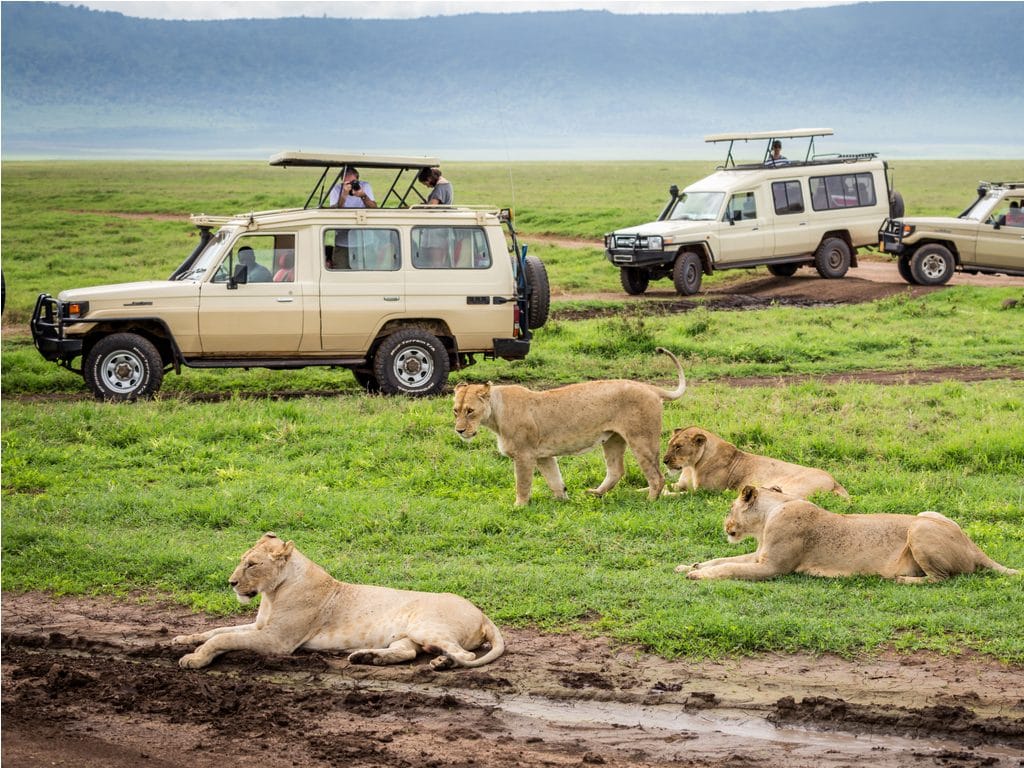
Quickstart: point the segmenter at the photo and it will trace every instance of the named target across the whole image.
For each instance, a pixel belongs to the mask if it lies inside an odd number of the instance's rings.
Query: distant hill
[[[283,149],[404,152],[467,159],[686,157],[708,156],[702,135],[723,131],[828,126],[837,130],[832,151],[877,150],[891,155],[1024,157],[1024,3],[879,3],[738,14],[627,16],[591,11],[466,15],[394,21],[305,18],[217,21],[157,21],[52,3],[2,4],[2,149],[4,156],[209,154],[261,158]]]

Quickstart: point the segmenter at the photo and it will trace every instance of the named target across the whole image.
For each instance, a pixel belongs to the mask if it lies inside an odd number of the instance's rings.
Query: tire
[[[650,279],[649,273],[645,270],[633,268],[620,268],[620,281],[623,288],[628,295],[642,295],[647,289],[649,285]]]
[[[527,313],[527,320],[529,328],[536,329],[543,327],[548,320],[550,305],[550,288],[545,266],[539,258],[534,256],[527,256],[525,260],[525,278],[530,290]]]
[[[83,378],[99,400],[115,402],[131,401],[148,398],[158,391],[161,385],[164,371],[161,355],[157,349],[148,339],[133,333],[117,333],[101,338],[87,353],[83,367]]]
[[[786,263],[782,264],[773,264],[767,265],[768,271],[773,275],[779,277],[790,277],[795,274],[800,265],[796,263]]]
[[[415,328],[408,328],[397,331],[386,338],[379,347],[374,359],[374,376],[379,384],[381,392],[389,395],[428,396],[440,393],[447,381],[450,368],[448,351],[437,337],[427,331]]]
[[[829,237],[822,241],[814,255],[815,266],[821,277],[828,279],[837,279],[843,277],[849,269],[851,264],[851,250],[845,241],[837,237]]]
[[[692,295],[697,293],[700,289],[702,278],[702,266],[699,256],[693,252],[683,252],[677,256],[673,268],[673,281],[677,292],[681,295]]]
[[[904,217],[905,212],[905,206],[903,198],[901,194],[895,190],[891,193],[889,201],[890,213],[890,218],[896,219]]]
[[[372,394],[380,393],[381,387],[379,382],[375,375],[370,371],[352,369],[352,373],[356,381],[363,389]]]
[[[910,258],[905,256],[900,256],[897,260],[897,269],[900,276],[908,283],[916,286],[917,282],[913,275],[910,265]]]
[[[911,257],[909,265],[911,273],[915,281],[921,285],[941,285],[949,281],[955,269],[955,261],[951,253],[945,246],[938,244],[928,244],[917,249]]]

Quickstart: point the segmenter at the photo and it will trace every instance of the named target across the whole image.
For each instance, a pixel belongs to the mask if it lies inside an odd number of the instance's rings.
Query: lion
[[[672,487],[675,491],[705,489],[717,491],[738,490],[746,486],[778,487],[785,493],[804,498],[820,491],[833,492],[848,499],[849,493],[828,472],[746,452],[713,433],[695,426],[673,430],[664,459],[665,466],[682,471]]]
[[[672,359],[678,371],[677,389],[667,391],[650,384],[626,380],[601,380],[574,384],[538,393],[517,385],[458,384],[454,396],[455,430],[464,441],[472,440],[482,426],[496,432],[499,452],[514,460],[517,506],[528,504],[531,496],[534,470],[538,468],[556,498],[567,499],[567,491],[557,463],[557,457],[584,453],[599,445],[603,446],[607,474],[600,485],[588,492],[600,496],[614,488],[625,472],[624,456],[628,444],[648,482],[648,497],[657,500],[665,484],[659,465],[663,402],[679,399],[686,390],[685,374],[677,358],[666,349],[657,348]]]
[[[675,569],[693,579],[732,579],[763,580],[790,573],[827,577],[862,575],[877,575],[906,584],[938,582],[958,574],[990,569],[1006,574],[1020,573],[995,562],[973,543],[955,522],[932,510],[913,515],[891,514],[834,514],[808,501],[782,492],[776,488],[757,488],[746,485],[734,502],[724,524],[726,535],[732,544],[751,536],[759,542],[756,551],[749,554],[715,559],[691,565],[681,564]]]
[[[246,603],[259,593],[262,597],[254,624],[220,627],[203,633],[174,637],[173,644],[203,644],[179,660],[182,668],[202,668],[227,650],[248,650],[260,653],[286,655],[298,649],[350,651],[347,659],[354,664],[392,665],[414,659],[420,651],[439,655],[430,662],[435,670],[457,667],[480,667],[502,656],[506,647],[497,626],[471,602],[457,595],[410,591],[340,582],[302,554],[293,544],[267,532],[244,555],[228,581],[241,603]],[[491,650],[478,658],[471,651],[489,643]]]

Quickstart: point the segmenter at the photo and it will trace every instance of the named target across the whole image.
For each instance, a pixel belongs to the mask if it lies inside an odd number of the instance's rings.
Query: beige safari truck
[[[880,251],[895,256],[899,273],[909,284],[940,285],[946,283],[954,272],[1024,275],[1024,182],[983,182],[979,184],[975,201],[956,217],[907,217],[886,219],[878,234]]]
[[[611,232],[605,236],[606,259],[619,268],[621,283],[627,294],[644,294],[651,280],[671,278],[679,295],[690,295],[699,291],[703,275],[719,270],[765,265],[774,276],[792,276],[802,265],[814,266],[823,278],[839,278],[857,264],[856,249],[876,244],[878,228],[887,217],[903,215],[903,198],[893,190],[887,164],[872,153],[850,154],[816,154],[815,139],[834,134],[829,128],[718,134],[705,137],[705,142],[729,145],[725,161],[714,173],[680,190],[673,184],[669,200],[656,221]],[[739,143],[765,141],[764,155],[755,162],[737,162],[734,155]],[[772,155],[772,144],[778,139],[788,154],[775,160]],[[797,157],[792,145],[806,139],[806,149]]]
[[[440,393],[451,370],[472,365],[478,357],[518,360],[528,355],[533,330],[543,326],[548,316],[549,290],[544,264],[519,244],[509,210],[463,206],[428,206],[413,183],[421,168],[439,166],[437,158],[283,153],[270,158],[271,166],[322,170],[303,207],[223,216],[195,215],[190,218],[199,231],[199,245],[167,279],[75,289],[38,297],[30,325],[37,349],[47,359],[79,374],[100,400],[135,400],[158,392],[165,372],[192,368],[258,367],[278,369],[324,366],[348,368],[367,391],[418,396]],[[352,167],[396,174],[376,209],[329,207],[330,192]]]

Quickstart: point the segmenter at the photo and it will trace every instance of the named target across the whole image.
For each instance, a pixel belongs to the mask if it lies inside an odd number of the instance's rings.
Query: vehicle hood
[[[149,302],[159,299],[175,299],[198,296],[199,284],[193,281],[145,281],[129,283],[102,285],[62,291],[57,298],[62,301],[88,301],[93,308],[101,304],[109,306],[130,306],[136,302]]]
[[[665,236],[705,231],[715,222],[709,220],[695,221],[675,220],[677,221],[662,220],[617,230],[612,234],[621,235],[658,235]]]
[[[978,222],[966,219],[961,219],[954,217],[904,217],[899,220],[900,222],[914,226],[919,229],[923,229],[934,230],[973,229],[978,226]]]

